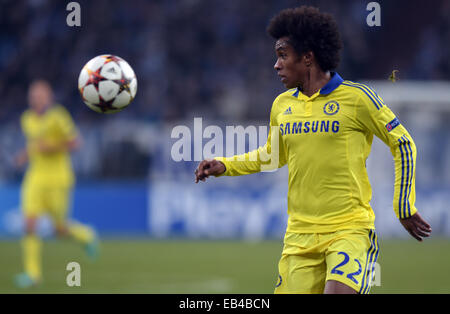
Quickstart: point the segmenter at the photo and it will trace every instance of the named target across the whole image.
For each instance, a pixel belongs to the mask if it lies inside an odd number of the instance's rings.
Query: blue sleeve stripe
[[[376,101],[361,87],[355,85],[345,84],[347,83],[342,83],[342,85],[353,87],[357,88],[363,91],[371,100],[374,104],[378,111],[380,108]]]
[[[406,151],[407,167],[406,169],[407,175],[405,182],[405,188],[403,206],[403,218],[407,217],[406,216],[406,209],[408,205],[408,198],[407,194],[408,190],[408,186],[410,179],[410,161],[409,152],[406,146],[407,142],[407,140],[403,137],[402,137],[404,141],[403,144],[405,151]]]
[[[406,182],[405,177],[405,155],[402,148],[403,143],[401,139],[398,140],[400,144],[399,147],[401,153],[402,167],[402,172],[400,188],[399,200],[398,209],[399,218],[403,218],[402,211],[402,202],[403,190],[404,182]]]
[[[404,204],[403,211],[403,218],[408,217],[410,216],[408,215],[407,214],[407,210],[410,206],[409,199],[409,191],[411,186],[412,174],[412,153],[413,152],[408,149],[407,144],[409,145],[409,141],[404,134],[402,137],[403,141],[403,145],[406,153],[407,161],[407,179],[405,182],[405,194],[403,204]]]
[[[411,215],[410,196],[412,187],[412,183],[414,175],[414,162],[412,149],[410,144],[412,143],[408,139],[405,134],[404,137],[408,146],[409,150],[407,149],[409,152],[409,157],[411,165],[411,170],[408,185],[408,191],[406,196],[407,200],[407,206],[408,216],[406,217],[410,217]],[[405,215],[406,213],[406,208],[405,210]],[[406,144],[405,147],[406,149]]]
[[[341,84],[343,85],[357,88],[363,91],[369,98],[374,104],[378,111],[383,105],[368,89],[365,89],[365,86],[357,84],[354,83],[349,81],[346,81]]]
[[[371,254],[370,261],[370,267],[368,271],[369,275],[368,279],[366,281],[366,286],[363,291],[363,293],[367,294],[371,292],[370,291],[372,284],[373,278],[375,274],[375,264],[377,261],[378,256],[379,252],[379,247],[378,238],[375,232],[373,233],[375,234],[374,241],[375,250],[373,253],[376,255]]]
[[[380,108],[383,107],[384,103],[378,95],[373,89],[368,86],[364,84],[350,81],[347,82],[351,82],[349,83],[359,86],[363,88],[369,92],[377,101],[380,106]]]
[[[412,188],[413,175],[414,167],[414,163],[413,154],[409,139],[404,135],[398,140],[400,144],[399,147],[401,153],[402,159],[402,178],[400,187],[399,208],[399,217],[402,218],[410,217],[411,213],[410,195]],[[404,178],[404,171],[406,171],[406,178]],[[406,159],[406,165],[405,167],[404,159]]]
[[[364,84],[358,83],[354,83],[356,84],[366,88],[372,95],[376,98],[382,108],[385,105],[383,101],[380,97],[373,89],[368,86]]]

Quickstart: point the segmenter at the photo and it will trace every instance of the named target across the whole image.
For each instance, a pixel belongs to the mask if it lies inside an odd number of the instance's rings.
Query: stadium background
[[[56,242],[51,239],[52,225],[45,218],[39,225],[40,233],[48,239],[44,253],[44,285],[30,292],[259,293],[271,293],[276,279],[286,215],[287,168],[274,173],[234,178],[213,179],[195,186],[193,172],[198,162],[174,162],[171,157],[171,130],[177,125],[192,126],[195,117],[201,117],[203,125],[266,126],[272,100],[284,90],[274,72],[273,40],[264,32],[269,19],[281,9],[310,3],[335,15],[343,37],[344,48],[338,72],[346,79],[368,82],[384,99],[412,134],[418,147],[417,174],[417,207],[433,227],[433,237],[420,244],[408,236],[396,219],[392,209],[393,162],[389,150],[376,139],[367,165],[374,192],[373,205],[377,218],[376,224],[381,240],[381,286],[372,288],[375,293],[424,292],[450,292],[448,266],[450,262],[450,217],[447,206],[450,202],[450,19],[450,1],[380,1],[382,27],[369,27],[366,23],[368,1],[258,1],[254,0],[110,1],[81,1],[81,27],[69,27],[66,23],[68,1],[29,0],[25,1],[0,0],[0,287],[0,292],[20,292],[12,286],[12,276],[20,270],[20,239],[23,223],[19,208],[19,188],[24,169],[14,168],[13,156],[25,144],[19,125],[20,113],[27,108],[26,89],[32,78],[46,78],[54,85],[57,100],[71,112],[83,136],[84,147],[72,155],[78,182],[73,197],[73,217],[94,226],[102,238],[102,256],[96,264],[89,263],[78,247],[69,241]],[[92,57],[106,53],[122,56],[134,69],[138,79],[138,94],[130,107],[117,115],[100,115],[89,110],[81,101],[76,87],[80,69]],[[83,271],[82,288],[70,288],[65,285],[66,263],[73,260],[80,261]],[[395,84],[387,79],[393,70],[399,70]]]

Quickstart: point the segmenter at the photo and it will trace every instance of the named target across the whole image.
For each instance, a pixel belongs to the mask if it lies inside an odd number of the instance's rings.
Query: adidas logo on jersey
[[[292,114],[291,107],[290,107],[287,109],[286,110],[283,114],[284,115]]]

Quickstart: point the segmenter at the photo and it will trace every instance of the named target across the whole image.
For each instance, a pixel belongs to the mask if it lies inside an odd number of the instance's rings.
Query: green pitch
[[[80,246],[70,241],[46,241],[44,247],[44,281],[42,285],[28,290],[17,290],[13,284],[13,275],[21,271],[20,245],[18,241],[0,241],[0,293],[183,293],[272,293],[277,279],[277,264],[282,250],[281,241],[254,242],[190,241],[156,241],[145,239],[104,239],[101,244],[101,256],[95,263],[88,260]],[[379,242],[381,248],[379,262],[381,269],[381,286],[372,287],[372,293],[450,293],[450,273],[448,269],[450,262],[450,240],[442,239],[432,239],[419,244],[412,240],[387,240]],[[81,265],[81,287],[67,287],[66,278],[69,273],[66,269],[67,264],[74,261]]]

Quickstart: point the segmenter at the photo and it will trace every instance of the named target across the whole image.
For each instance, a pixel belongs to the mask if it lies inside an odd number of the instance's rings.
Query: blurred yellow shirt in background
[[[69,152],[62,150],[57,152],[45,153],[39,151],[39,144],[43,142],[49,145],[56,145],[64,143],[73,139],[77,136],[77,130],[73,121],[68,111],[60,105],[54,105],[47,110],[44,114],[39,115],[29,109],[23,113],[21,119],[21,126],[27,142],[27,150],[29,158],[29,165],[24,178],[24,185],[38,185],[67,187],[72,185],[75,180]]]

